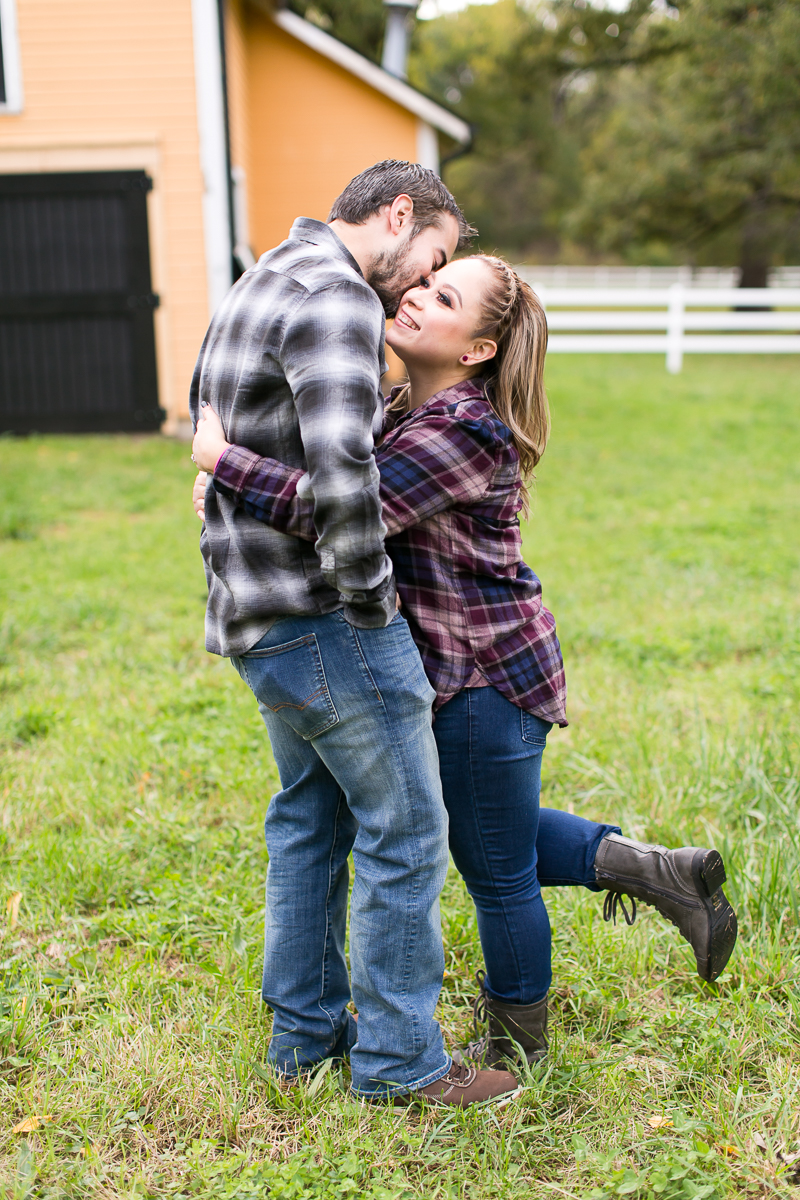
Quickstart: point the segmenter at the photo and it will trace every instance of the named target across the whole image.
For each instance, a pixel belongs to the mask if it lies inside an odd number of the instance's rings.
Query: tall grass
[[[545,803],[617,822],[629,833],[671,844],[712,842],[724,852],[742,932],[729,969],[713,987],[698,981],[686,943],[650,909],[629,929],[603,925],[598,897],[576,890],[548,894],[555,939],[552,1047],[548,1062],[526,1075],[523,1099],[499,1112],[389,1111],[363,1107],[347,1097],[347,1067],[323,1068],[308,1088],[280,1090],[265,1067],[269,1022],[259,1000],[264,811],[277,777],[253,700],[231,668],[202,650],[203,579],[189,494],[193,470],[186,447],[153,438],[51,438],[0,442],[0,901],[0,1192],[11,1197],[397,1197],[659,1197],[791,1196],[800,1182],[800,1051],[798,1047],[800,834],[798,788],[800,410],[795,362],[691,360],[680,377],[668,377],[657,359],[555,358],[548,369],[555,435],[542,464],[525,546],[559,622],[570,684],[570,728],[552,733],[545,759]],[[453,1044],[468,1034],[473,973],[481,963],[474,916],[460,880],[452,873],[442,902],[447,962],[440,1018]]]

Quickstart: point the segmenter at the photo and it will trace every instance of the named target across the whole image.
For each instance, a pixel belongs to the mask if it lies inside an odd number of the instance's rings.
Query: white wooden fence
[[[686,353],[717,354],[800,354],[800,287],[774,287],[763,289],[687,287],[678,281],[667,288],[581,287],[537,286],[533,268],[526,272],[546,309],[550,333],[549,348],[550,353],[665,353],[668,372],[679,373]],[[758,311],[740,311],[742,305]]]
[[[520,276],[533,285],[557,287],[594,287],[665,288],[678,281],[688,287],[717,288],[733,288],[741,284],[739,267],[658,266],[584,265],[521,264],[514,267]],[[773,267],[768,273],[768,287],[800,287],[800,265]]]

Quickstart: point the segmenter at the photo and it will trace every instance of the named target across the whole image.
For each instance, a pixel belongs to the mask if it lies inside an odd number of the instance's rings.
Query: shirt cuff
[[[358,628],[382,628],[387,626],[395,616],[397,609],[396,602],[397,592],[394,574],[390,573],[381,584],[367,592],[358,592],[343,598],[343,615],[348,623]]]
[[[242,446],[229,445],[218,460],[213,475],[215,480],[221,482],[228,490],[240,496],[246,489],[248,479],[252,471],[258,466],[260,459],[258,455]]]

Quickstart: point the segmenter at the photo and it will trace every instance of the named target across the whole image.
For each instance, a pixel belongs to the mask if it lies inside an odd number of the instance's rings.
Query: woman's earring
[[[465,364],[468,360],[468,355],[464,355],[463,357],[462,355],[462,362],[465,362]]]

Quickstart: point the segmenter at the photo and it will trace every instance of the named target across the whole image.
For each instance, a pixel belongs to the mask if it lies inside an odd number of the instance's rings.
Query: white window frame
[[[6,101],[0,101],[0,115],[19,113],[23,108],[23,99],[21,69],[16,10],[16,0],[0,0],[0,41],[2,45],[2,60],[6,97]]]

